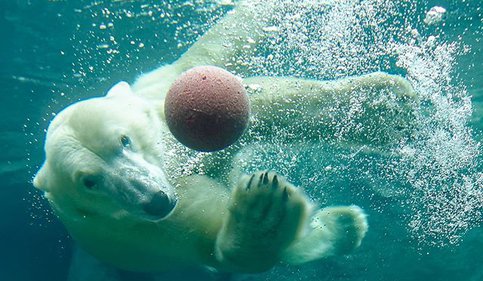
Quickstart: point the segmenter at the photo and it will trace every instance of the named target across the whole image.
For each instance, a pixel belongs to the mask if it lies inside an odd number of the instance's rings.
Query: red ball
[[[234,143],[243,133],[247,126],[250,111],[249,102],[246,91],[240,79],[222,68],[211,66],[199,66],[185,72],[174,82],[169,90],[165,100],[165,115],[168,127],[177,140],[189,148],[200,151],[209,152],[223,149]]]

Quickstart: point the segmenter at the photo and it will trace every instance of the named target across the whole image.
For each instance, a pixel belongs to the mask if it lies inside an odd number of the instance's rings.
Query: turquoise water
[[[264,274],[232,276],[234,280],[483,280],[482,177],[481,143],[483,130],[482,5],[480,0],[462,1],[281,1],[274,11],[273,25],[278,32],[263,42],[255,54],[242,58],[248,67],[239,75],[285,75],[323,79],[333,79],[380,70],[405,76],[413,84],[423,102],[415,125],[418,129],[413,138],[385,149],[385,153],[369,154],[357,147],[339,148],[301,144],[296,147],[282,147],[275,139],[270,145],[259,147],[241,166],[247,171],[263,168],[274,168],[286,175],[321,204],[359,204],[369,213],[370,230],[361,247],[349,256],[320,261],[297,267],[280,266]],[[46,128],[55,113],[76,101],[105,93],[110,86],[121,80],[133,81],[137,75],[175,60],[214,22],[232,8],[229,1],[63,1],[7,0],[0,3],[0,36],[4,39],[0,47],[1,118],[0,135],[3,152],[0,170],[2,182],[0,229],[0,280],[68,280],[69,272],[94,276],[100,280],[215,280],[219,277],[203,271],[156,276],[118,271],[95,263],[78,253],[74,262],[75,245],[38,191],[33,189],[30,180],[44,159],[42,146]],[[424,23],[428,11],[436,5],[446,9],[441,22]]]

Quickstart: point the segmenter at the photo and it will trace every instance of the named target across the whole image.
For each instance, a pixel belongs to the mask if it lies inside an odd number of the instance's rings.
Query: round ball
[[[223,149],[234,143],[243,133],[247,126],[250,111],[248,98],[244,87],[240,79],[223,69],[212,66],[199,66],[185,72],[174,82],[169,90],[165,100],[165,115],[168,127],[177,140],[189,148],[200,151],[209,152]]]

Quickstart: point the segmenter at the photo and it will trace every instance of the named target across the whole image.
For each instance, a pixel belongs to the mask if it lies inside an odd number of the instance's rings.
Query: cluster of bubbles
[[[481,149],[480,144],[474,140],[474,134],[468,125],[472,112],[472,104],[464,83],[455,83],[455,59],[469,50],[457,42],[439,42],[435,36],[421,37],[416,30],[410,30],[406,41],[395,44],[394,48],[398,55],[397,65],[407,70],[407,76],[423,103],[417,112],[416,120],[417,130],[414,135],[414,140],[401,147],[402,158],[398,167],[404,174],[413,189],[411,204],[415,206],[409,225],[415,234],[423,238],[427,235],[440,238],[431,241],[457,243],[461,232],[482,222],[483,192],[482,173],[478,171]],[[445,11],[442,9],[431,9],[428,15],[437,11]]]
[[[113,68],[129,70],[134,73],[139,73],[146,70],[142,62],[150,61],[150,68],[158,66],[172,60],[188,47],[216,21],[225,11],[233,6],[233,2],[225,0],[196,0],[184,1],[170,0],[161,2],[153,1],[96,1],[74,8],[77,22],[75,32],[71,38],[75,59],[72,64],[72,75],[82,81],[85,76],[97,76],[100,80],[99,73],[111,74]]]
[[[268,37],[266,42],[262,42],[264,50],[260,55],[250,58],[252,68],[256,73],[264,75],[288,75],[300,77],[309,77],[317,79],[331,79],[375,71],[388,66],[387,55],[387,46],[399,29],[391,23],[401,17],[399,9],[407,4],[398,5],[396,1],[334,1],[320,0],[318,1],[272,1],[270,8],[274,10],[271,20],[272,26],[266,29],[273,35]]]
[[[422,12],[420,7],[410,1],[392,1],[372,0],[366,1],[346,0],[292,1],[277,1],[266,1],[256,8],[267,9],[274,12],[260,11],[271,15],[263,31],[269,35],[261,40],[256,54],[244,58],[252,75],[289,76],[319,79],[333,79],[379,71],[400,74],[410,81],[417,95],[413,124],[414,128],[410,138],[402,139],[388,147],[381,148],[382,153],[377,156],[365,153],[365,147],[354,147],[335,150],[318,148],[318,153],[312,148],[305,147],[305,154],[298,149],[287,149],[274,138],[271,145],[262,145],[250,151],[240,164],[249,172],[261,168],[274,168],[294,176],[293,180],[320,199],[329,191],[319,186],[330,186],[330,182],[345,185],[366,183],[378,196],[398,198],[401,211],[400,216],[407,224],[410,232],[420,243],[440,245],[457,243],[465,232],[482,223],[483,199],[483,188],[480,158],[481,146],[474,138],[474,133],[468,124],[472,113],[472,103],[465,84],[459,79],[455,69],[457,58],[471,51],[467,45],[447,39],[442,28],[445,24],[446,8],[434,7]],[[371,194],[365,193],[365,198],[370,200]],[[267,159],[275,159],[268,165]]]

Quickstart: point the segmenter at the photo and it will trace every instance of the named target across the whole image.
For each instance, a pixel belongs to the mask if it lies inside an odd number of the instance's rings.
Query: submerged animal
[[[167,151],[179,153],[177,142],[168,130],[164,116],[164,97],[172,82],[184,71],[198,65],[224,66],[227,59],[242,48],[243,42],[263,21],[254,14],[247,3],[241,2],[234,13],[228,15],[202,37],[178,60],[142,76],[131,86],[125,82],[117,83],[105,96],[77,102],[60,112],[50,124],[45,141],[46,160],[33,181],[35,187],[45,192],[45,196],[74,239],[89,253],[120,268],[139,271],[157,271],[189,266],[205,266],[228,272],[262,272],[281,262],[299,264],[334,255],[348,254],[360,245],[368,229],[366,214],[357,206],[331,206],[319,209],[304,193],[275,171],[259,171],[249,175],[241,174],[233,163],[234,156],[256,141],[251,136],[260,136],[262,140],[276,137],[289,144],[303,135],[303,141],[320,142],[337,134],[349,143],[370,143],[383,144],[398,139],[408,126],[411,113],[408,101],[414,97],[410,84],[400,76],[378,73],[327,82],[285,77],[255,77],[243,79],[249,93],[251,116],[248,131],[239,141],[222,152],[205,155],[207,173],[203,175],[195,172],[173,175],[172,170],[186,164],[167,155]],[[343,121],[352,113],[352,121],[362,125],[357,130],[339,132],[335,126]],[[354,97],[358,100],[359,111],[354,111]],[[224,42],[229,42],[230,48],[226,48]]]

